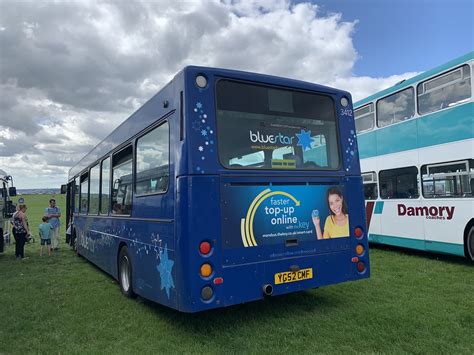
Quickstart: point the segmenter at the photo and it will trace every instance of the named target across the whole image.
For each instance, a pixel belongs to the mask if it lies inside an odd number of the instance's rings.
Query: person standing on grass
[[[26,212],[27,206],[24,204],[19,204],[15,213],[12,218],[13,229],[13,233],[15,240],[15,257],[23,259],[24,257],[24,246],[27,240],[27,238],[30,234],[27,221]]]
[[[48,255],[51,256],[51,233],[53,228],[49,222],[48,224],[48,218],[44,216],[42,218],[43,224],[42,222],[39,226],[39,234],[41,239],[40,256],[42,256],[43,252],[43,246],[47,244],[48,251]]]
[[[52,249],[57,250],[59,246],[60,235],[59,237],[60,221],[61,213],[59,208],[56,207],[56,203],[55,199],[50,199],[49,203],[51,203],[49,207],[45,209],[45,213],[44,216],[48,218],[49,223],[52,227],[51,235]]]

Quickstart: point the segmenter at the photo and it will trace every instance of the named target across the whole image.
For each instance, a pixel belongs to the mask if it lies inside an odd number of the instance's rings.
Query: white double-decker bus
[[[355,113],[359,150],[365,190],[367,221],[369,228],[369,241],[379,243],[428,251],[466,256],[474,261],[474,112],[472,75],[474,51],[446,64],[421,74],[355,103]]]

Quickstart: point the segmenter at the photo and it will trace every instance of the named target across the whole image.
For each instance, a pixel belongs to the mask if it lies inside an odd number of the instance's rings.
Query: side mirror
[[[61,185],[60,192],[62,194],[66,194],[67,190],[67,186],[68,185],[65,184]]]
[[[9,187],[9,196],[13,197],[17,195],[16,188],[17,187]]]

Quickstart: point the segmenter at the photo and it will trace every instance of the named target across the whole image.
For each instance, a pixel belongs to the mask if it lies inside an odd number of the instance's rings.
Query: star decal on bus
[[[311,136],[311,132],[310,130],[306,132],[306,131],[302,129],[300,133],[296,133],[296,135],[298,139],[298,141],[297,145],[302,146],[302,147],[304,151],[307,150],[311,149],[311,144],[314,140]]]
[[[161,280],[161,284],[160,288],[161,290],[165,289],[168,298],[169,300],[170,294],[170,289],[175,287],[172,275],[172,269],[175,261],[168,259],[168,250],[166,244],[164,250],[160,254],[160,263],[157,267],[158,272],[159,270]]]

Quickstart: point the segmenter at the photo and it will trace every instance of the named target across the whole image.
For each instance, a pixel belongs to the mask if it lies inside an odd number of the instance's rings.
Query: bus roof
[[[452,60],[444,64],[427,71],[408,79],[401,82],[391,87],[376,93],[368,97],[358,101],[354,103],[354,108],[357,108],[361,106],[374,100],[387,95],[393,92],[396,92],[408,87],[414,83],[421,81],[432,76],[468,61],[474,59],[474,50],[462,56]]]
[[[191,66],[186,66],[174,76],[172,80],[165,85],[160,91],[153,96],[143,105],[116,128],[77,163],[69,170],[68,181],[72,179],[109,152],[118,148],[131,137],[135,136],[158,119],[172,112],[172,110],[180,105],[172,100],[179,99],[179,91],[184,89],[182,87],[185,81],[179,81],[186,71],[191,70],[213,72],[213,74],[221,76],[236,76],[257,81],[270,82],[275,83],[284,80],[286,85],[291,86],[306,87],[332,93],[338,92],[351,97],[350,93],[346,91],[304,81],[263,74],[227,69],[209,67]],[[165,99],[169,102],[168,106],[164,109],[163,102]]]

